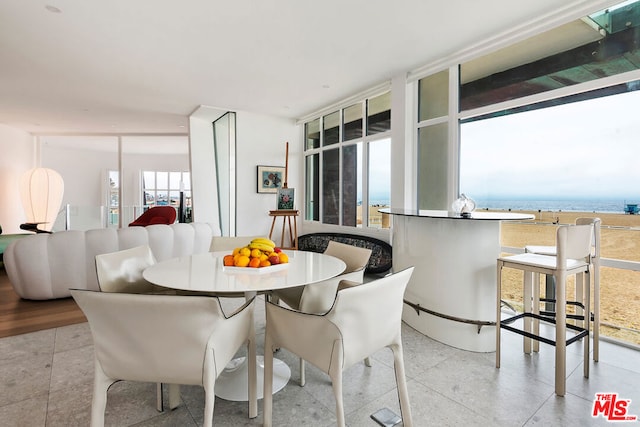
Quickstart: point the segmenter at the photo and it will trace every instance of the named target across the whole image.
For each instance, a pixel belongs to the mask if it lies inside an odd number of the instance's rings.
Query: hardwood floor
[[[0,266],[0,338],[62,326],[79,323],[87,321],[85,317],[72,298],[68,298],[44,301],[23,300],[14,292],[4,268]]]

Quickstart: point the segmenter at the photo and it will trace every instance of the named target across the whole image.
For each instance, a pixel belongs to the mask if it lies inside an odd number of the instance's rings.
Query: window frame
[[[392,131],[391,126],[385,131],[367,134],[368,112],[368,100],[387,94],[391,95],[391,87],[385,87],[355,101],[346,102],[339,107],[328,109],[307,118],[301,123],[304,145],[303,150],[304,184],[305,194],[303,195],[305,211],[303,215],[303,220],[329,226],[345,227],[350,230],[359,229],[378,229],[369,225],[369,215],[368,211],[369,201],[369,143],[385,139],[392,141]],[[361,189],[362,194],[361,201],[361,224],[357,224],[357,219],[356,215],[356,226],[344,225],[343,161],[344,149],[361,144],[361,155],[362,169],[358,178],[362,184]],[[337,197],[338,203],[338,224],[329,223],[325,222],[325,199],[323,192],[324,152],[335,149],[339,151],[338,171],[339,193]],[[308,206],[309,202],[307,195],[308,189],[314,187],[309,185],[308,157],[319,154],[318,166],[319,170],[318,177],[318,219],[309,218]],[[359,104],[362,113],[361,122],[361,136],[345,141],[344,136],[344,114],[346,110]],[[338,142],[326,145],[324,139],[324,118],[330,116],[338,112],[339,121],[338,130]],[[319,140],[318,147],[308,149],[307,125],[319,120]],[[388,108],[391,110],[391,103]]]

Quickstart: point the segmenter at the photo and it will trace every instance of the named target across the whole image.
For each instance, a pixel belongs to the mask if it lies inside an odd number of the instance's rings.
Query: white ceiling
[[[187,118],[199,105],[297,118],[403,73],[450,55],[472,45],[568,5],[567,0],[444,0],[324,0],[320,2],[305,0],[190,0],[185,2],[162,0],[9,0],[0,2],[0,123],[36,134],[71,133],[187,133]],[[576,0],[570,5],[594,4],[594,0]]]

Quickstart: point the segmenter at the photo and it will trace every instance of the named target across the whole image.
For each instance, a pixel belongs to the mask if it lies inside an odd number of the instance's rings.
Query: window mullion
[[[338,132],[338,143],[339,147],[338,164],[338,177],[339,181],[338,192],[338,223],[341,227],[343,224],[343,168],[343,129],[344,109],[339,109]]]
[[[319,162],[318,185],[319,189],[318,198],[318,207],[319,211],[318,214],[319,222],[324,224],[324,204],[323,187],[324,165],[324,153],[325,149],[324,144],[324,116],[320,116],[319,121]]]
[[[367,101],[366,99],[362,101],[363,106],[362,109],[363,113],[362,128],[362,165],[361,172],[362,176],[359,177],[362,183],[361,218],[363,228],[368,226],[369,216],[368,208],[369,204],[368,189],[368,154],[367,139],[368,141],[367,132],[367,118],[368,114],[367,107]]]

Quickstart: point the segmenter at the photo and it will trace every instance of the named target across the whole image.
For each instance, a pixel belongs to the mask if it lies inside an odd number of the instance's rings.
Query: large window
[[[305,219],[330,224],[357,227],[366,226],[380,228],[389,224],[383,224],[378,208],[390,206],[390,156],[391,150],[390,125],[391,100],[389,91],[322,116],[305,123]]]
[[[119,227],[119,218],[120,202],[119,198],[120,190],[120,179],[118,171],[108,170],[108,219],[107,217],[108,227],[115,228]]]
[[[145,210],[154,206],[171,206],[179,210],[181,199],[181,195],[185,214],[185,220],[190,223],[191,213],[191,196],[190,173],[186,172],[143,171],[143,204]]]
[[[539,109],[463,123],[461,129],[460,190],[473,196],[481,207],[520,210],[542,210],[598,212],[622,212],[627,203],[640,203],[640,170],[637,166],[637,160],[640,156],[640,146],[637,142],[640,128],[636,113],[640,107],[640,91],[600,97]]]
[[[633,59],[640,54],[640,2],[628,2],[610,8],[460,66],[460,191],[476,199],[480,207],[519,210],[567,210],[591,212],[622,212],[627,203],[640,203],[639,171],[635,164],[639,153],[637,137],[640,130],[635,113],[640,107],[640,62]],[[541,44],[547,47],[546,54],[539,49]],[[494,64],[501,64],[499,71]]]
[[[460,65],[458,94],[450,94],[449,100],[459,100],[458,116],[448,122],[459,120],[459,146],[453,147],[457,135],[449,136],[450,152],[459,151],[459,191],[475,199],[481,209],[530,211],[536,214],[535,222],[503,224],[501,242],[505,251],[531,244],[553,244],[557,224],[573,223],[577,217],[598,217],[602,218],[600,285],[601,334],[640,345],[640,325],[637,314],[640,309],[637,264],[640,259],[640,211],[640,171],[637,166],[640,150],[637,140],[640,129],[636,113],[640,107],[640,2],[629,1],[491,54]],[[521,275],[503,279],[502,298],[511,303],[522,303]],[[438,121],[420,115],[419,131]],[[448,71],[456,75],[456,67]]]

